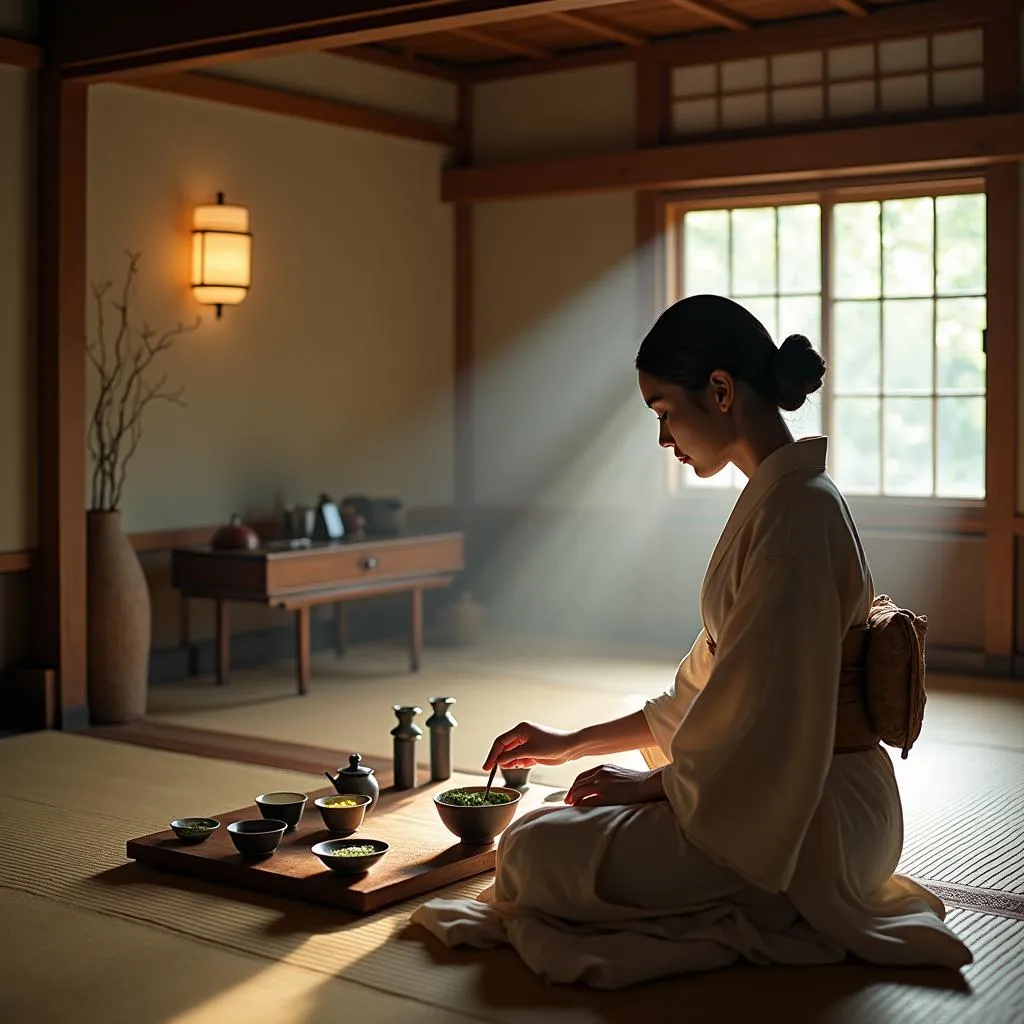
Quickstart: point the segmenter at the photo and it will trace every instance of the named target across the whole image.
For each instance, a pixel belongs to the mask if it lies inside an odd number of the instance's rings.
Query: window
[[[778,342],[791,333],[806,334],[829,366],[824,385],[799,412],[785,415],[795,436],[830,434],[830,469],[840,487],[849,494],[974,499],[985,497],[985,440],[986,206],[984,193],[963,184],[922,194],[923,188],[900,192],[834,191],[772,203],[721,204],[713,208],[673,205],[675,286],[678,297],[707,291],[732,297],[756,315]],[[670,487],[740,487],[745,479],[734,468],[705,481],[671,462]]]

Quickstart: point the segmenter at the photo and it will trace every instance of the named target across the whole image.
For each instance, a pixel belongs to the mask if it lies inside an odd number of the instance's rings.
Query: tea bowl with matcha
[[[221,824],[215,819],[200,817],[178,818],[170,822],[170,826],[178,838],[184,842],[195,843],[201,842],[208,838]]]
[[[314,802],[328,830],[335,834],[345,836],[350,835],[360,827],[372,799],[368,794],[334,794],[333,795],[317,798]]]
[[[347,875],[355,875],[365,873],[382,860],[390,848],[389,844],[381,840],[369,839],[339,839],[321,842],[313,845],[311,851],[326,866],[336,873]]]
[[[511,822],[523,793],[512,788],[492,787],[485,800],[486,786],[469,786],[446,790],[434,797],[434,804],[445,827],[465,843],[485,845],[491,843]]]

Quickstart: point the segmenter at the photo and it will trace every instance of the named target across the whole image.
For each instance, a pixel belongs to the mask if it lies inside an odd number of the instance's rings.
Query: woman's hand
[[[489,771],[496,763],[505,768],[528,768],[537,765],[559,765],[572,758],[575,734],[527,722],[523,722],[495,739],[483,765],[483,769]]]
[[[566,804],[585,807],[615,805],[626,805],[666,800],[662,777],[662,770],[646,771],[633,770],[615,765],[602,765],[578,776],[563,799]]]

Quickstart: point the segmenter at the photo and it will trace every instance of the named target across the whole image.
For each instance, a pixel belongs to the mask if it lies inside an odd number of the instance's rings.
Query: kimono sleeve
[[[642,748],[640,752],[651,769],[662,767],[670,762],[672,740],[687,712],[704,685],[708,675],[711,660],[706,630],[702,629],[690,650],[678,666],[673,686],[663,694],[648,701],[643,709],[656,746],[648,748]]]
[[[766,555],[747,566],[721,631],[706,684],[671,740],[671,763],[664,772],[664,788],[687,839],[719,863],[733,869],[752,884],[770,892],[784,891],[792,878],[804,837],[817,807],[832,760],[843,634],[838,586],[831,573],[795,559]]]

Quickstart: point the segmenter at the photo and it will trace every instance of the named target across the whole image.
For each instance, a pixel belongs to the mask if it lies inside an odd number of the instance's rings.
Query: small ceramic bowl
[[[209,818],[193,817],[172,820],[170,826],[180,840],[187,842],[194,843],[201,842],[208,838],[220,825],[219,821]]]
[[[506,786],[513,788],[523,788],[528,785],[531,768],[506,768],[502,767],[500,770]]]
[[[367,839],[343,839],[323,841],[312,846],[311,851],[330,869],[340,874],[351,875],[363,874],[384,858],[390,848],[389,844],[381,840]],[[344,855],[334,852],[353,848],[359,850],[372,849],[372,852]]]
[[[372,798],[367,795],[335,795],[317,798],[314,803],[320,813],[326,827],[333,833],[344,836],[350,835],[360,827]],[[340,801],[355,801],[350,806],[340,805]],[[331,805],[338,802],[338,806]]]
[[[522,795],[520,791],[509,788],[492,786],[491,794],[501,793],[509,797],[508,802],[473,806],[459,805],[447,802],[444,798],[451,792],[477,793],[484,794],[487,786],[467,786],[445,791],[434,797],[434,803],[443,824],[466,844],[489,844],[510,824]]]
[[[301,818],[307,799],[305,794],[294,792],[269,792],[256,797],[256,803],[263,818],[267,819],[284,821],[290,830],[296,826]]]
[[[259,857],[271,855],[277,849],[288,826],[284,820],[262,819],[244,820],[230,823],[227,828],[231,840],[240,854],[247,857]]]

